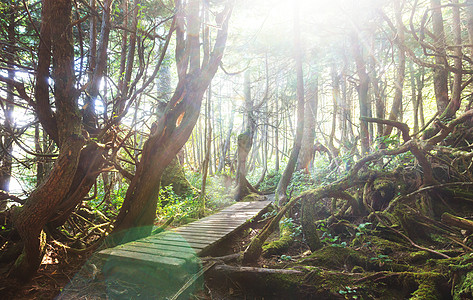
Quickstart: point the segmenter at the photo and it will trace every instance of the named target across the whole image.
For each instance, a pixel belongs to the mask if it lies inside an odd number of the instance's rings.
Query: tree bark
[[[404,49],[405,39],[404,30],[404,26],[402,21],[401,0],[395,0],[394,3],[395,15],[397,32],[396,30],[396,39],[398,54],[398,64],[395,82],[395,93],[391,110],[389,115],[389,119],[394,121],[399,120],[401,112],[402,101],[403,97],[403,91],[405,72],[405,65],[406,57]],[[388,125],[385,129],[383,133],[384,136],[388,136],[391,134],[393,127]]]
[[[244,77],[245,114],[245,131],[238,136],[237,147],[238,154],[237,161],[237,187],[235,196],[235,200],[239,201],[249,194],[254,190],[246,179],[247,171],[246,167],[249,153],[250,153],[253,143],[256,125],[255,122],[255,118],[253,112],[253,100],[251,94],[251,89],[250,72],[246,70]]]
[[[115,236],[114,240],[117,244],[150,235],[156,215],[157,198],[163,171],[188,139],[197,121],[200,111],[203,95],[216,71],[223,55],[227,37],[229,18],[232,12],[233,2],[229,2],[223,10],[221,27],[215,40],[214,47],[207,64],[200,66],[200,47],[199,36],[200,21],[198,17],[199,13],[199,1],[193,0],[188,2],[186,11],[179,0],[175,0],[177,13],[172,26],[176,25],[176,58],[179,80],[178,84],[174,93],[157,125],[144,145],[141,160],[137,163],[136,172],[128,188],[122,207],[116,220],[113,232]],[[184,18],[183,12],[187,12],[187,18]],[[183,23],[187,19],[187,26]]]
[[[13,135],[15,134],[14,129],[13,108],[14,110],[14,87],[11,83],[7,83],[7,87],[6,91],[7,95],[6,103],[2,103],[0,106],[4,113],[4,124],[5,134],[0,137],[0,189],[7,192],[11,191],[9,186],[11,177],[12,167]],[[8,23],[7,28],[8,44],[6,50],[6,57],[8,73],[8,78],[13,82],[15,75],[16,36],[15,28],[16,26],[15,22],[16,18],[15,9],[12,4],[8,10]]]
[[[39,266],[44,253],[45,237],[43,230],[55,208],[68,192],[75,174],[84,140],[81,134],[81,120],[76,106],[77,96],[74,86],[74,63],[71,20],[72,8],[70,1],[62,0],[53,1],[45,0],[43,4],[43,16],[49,16],[42,20],[47,24],[41,27],[50,31],[53,60],[52,76],[55,84],[54,94],[56,103],[57,129],[60,152],[52,171],[47,180],[30,195],[25,205],[14,212],[13,219],[14,224],[24,243],[23,251],[13,267],[11,274],[25,280],[31,278]],[[54,16],[54,27],[51,23],[50,16]],[[49,56],[42,56],[43,59],[49,60]]]
[[[446,39],[441,8],[441,0],[430,0],[432,15],[432,21],[433,33],[435,36],[433,43],[436,49],[435,64],[443,66],[444,67],[436,68],[433,71],[434,88],[438,113],[442,116],[449,103],[448,88],[448,72],[446,68],[447,64],[446,53]]]
[[[362,52],[358,34],[354,31],[351,35],[352,50],[356,65],[357,73],[360,81],[357,87],[357,90],[359,98],[360,114],[360,118],[368,117],[368,113],[369,99],[368,95],[369,81],[370,83],[369,77],[366,71],[366,65],[362,55]],[[369,152],[370,140],[368,125],[367,121],[360,120],[360,128],[361,150],[363,155]]]
[[[453,57],[455,71],[453,80],[451,101],[450,100],[445,112],[445,117],[454,117],[456,112],[460,107],[461,102],[462,84],[462,72],[463,64],[462,66],[463,56],[462,48],[461,27],[460,10],[458,6],[459,3],[458,0],[452,0],[452,25],[454,48],[453,52],[454,58]]]

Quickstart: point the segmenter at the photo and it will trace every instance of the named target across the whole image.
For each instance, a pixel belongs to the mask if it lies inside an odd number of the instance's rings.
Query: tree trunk
[[[414,71],[413,62],[411,61],[410,60],[408,64],[409,68],[410,77],[411,93],[411,100],[413,108],[413,130],[416,134],[419,130],[419,104],[416,93],[417,89],[416,84],[416,75]]]
[[[119,243],[137,239],[150,234],[156,215],[157,198],[162,175],[165,168],[179,151],[188,139],[198,119],[204,93],[217,70],[221,60],[227,37],[229,18],[232,12],[233,2],[229,2],[221,13],[223,17],[221,27],[215,40],[214,47],[207,64],[200,65],[200,37],[199,1],[193,0],[188,2],[185,10],[180,1],[176,1],[176,16],[174,20],[176,31],[176,58],[179,80],[175,91],[156,127],[151,133],[143,148],[141,160],[137,163],[135,175],[131,181],[113,230],[115,243]],[[185,53],[184,48],[190,52]],[[187,26],[183,23],[187,20]],[[187,12],[187,17],[183,14]]]
[[[177,157],[174,157],[165,169],[165,170],[161,179],[161,186],[165,187],[172,184],[172,188],[175,194],[179,196],[184,198],[186,195],[190,195],[194,192],[194,188],[186,178],[184,169],[180,163]]]
[[[202,187],[200,197],[200,210],[199,215],[203,218],[205,211],[205,205],[206,193],[205,195],[207,178],[209,172],[210,156],[211,149],[212,133],[212,129],[210,117],[211,104],[210,99],[211,101],[211,84],[206,92],[208,93],[206,111],[206,120],[207,124],[206,129],[206,151],[202,171]]]
[[[430,0],[432,15],[433,34],[435,35],[434,43],[433,43],[436,49],[435,62],[436,64],[445,66],[447,65],[446,54],[446,38],[444,30],[443,20],[441,8],[441,0]],[[439,115],[442,116],[449,103],[448,88],[448,71],[444,66],[433,70],[434,89],[435,93],[437,108]]]
[[[294,46],[296,66],[297,80],[297,125],[294,143],[288,163],[280,179],[276,192],[276,200],[281,206],[287,202],[287,188],[292,177],[298,158],[301,147],[303,135],[304,125],[304,87],[302,63],[302,50],[300,40],[300,32],[301,28],[299,24],[299,5],[296,1],[294,4]]]
[[[401,5],[400,0],[396,0],[394,3],[395,14],[397,31],[396,32],[396,42],[398,46],[398,65],[395,82],[395,93],[391,110],[389,115],[389,119],[394,121],[400,118],[403,95],[403,91],[405,72],[405,65],[406,57],[404,49],[405,40],[404,33],[404,26],[402,22],[402,16]],[[388,136],[391,134],[393,127],[388,125],[385,129],[383,133],[384,136]]]
[[[7,95],[6,103],[0,105],[2,110],[4,111],[4,124],[5,134],[0,137],[0,190],[8,192],[10,191],[9,185],[10,183],[12,168],[13,135],[15,134],[13,121],[14,97],[14,88],[11,83],[7,83],[7,87],[6,91]],[[10,9],[8,11],[8,23],[7,27],[8,43],[5,56],[7,62],[8,78],[13,82],[15,75],[15,66],[16,44],[15,22],[16,16],[15,9],[12,4]]]
[[[367,117],[368,113],[369,99],[368,95],[369,81],[370,83],[369,77],[366,71],[366,65],[362,55],[362,52],[358,34],[354,31],[351,35],[352,49],[356,65],[357,73],[360,81],[358,87],[357,85],[357,90],[359,98],[360,114],[360,118]],[[370,144],[370,139],[368,127],[368,123],[366,121],[360,120],[360,128],[361,150],[363,155],[368,153]]]
[[[233,109],[233,105],[232,105],[230,117],[229,125],[225,140],[222,146],[222,150],[219,162],[218,171],[218,173],[220,173],[224,170],[225,166],[226,158],[227,154],[230,150],[231,136],[233,130],[234,116]]]
[[[445,116],[448,117],[454,117],[456,112],[460,107],[461,102],[462,84],[462,68],[463,54],[462,50],[461,25],[460,12],[458,0],[452,0],[452,22],[453,26],[452,26],[454,46],[453,55],[454,53],[454,59],[453,57],[455,71],[453,80],[452,91],[452,98],[449,103],[446,109]]]
[[[424,78],[425,74],[424,69],[425,68],[421,67],[419,72],[417,76],[416,76],[417,96],[417,103],[419,107],[419,118],[420,128],[424,128],[425,124],[425,121],[423,107],[423,95],[422,91],[424,86]]]
[[[253,113],[253,101],[251,95],[251,88],[250,75],[249,71],[246,71],[244,77],[245,114],[245,131],[238,136],[237,147],[238,154],[237,163],[237,187],[235,197],[235,201],[239,201],[252,192],[251,191],[255,189],[250,186],[246,178],[247,171],[246,167],[249,153],[252,148],[256,125]]]
[[[50,174],[46,181],[31,194],[25,205],[14,212],[13,219],[14,225],[21,237],[24,244],[23,252],[15,263],[11,274],[22,279],[30,279],[38,268],[44,253],[45,240],[44,227],[57,206],[68,192],[75,174],[84,140],[81,134],[80,116],[75,105],[77,93],[74,88],[74,70],[73,66],[74,60],[73,52],[71,18],[72,7],[70,1],[56,1],[44,0],[43,5],[42,31],[51,29],[51,38],[53,61],[53,78],[55,85],[55,94],[58,139],[60,148],[60,153]],[[49,25],[54,15],[54,27]]]

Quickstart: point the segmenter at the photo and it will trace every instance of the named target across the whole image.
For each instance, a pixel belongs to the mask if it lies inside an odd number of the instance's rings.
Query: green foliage
[[[387,255],[382,254],[378,254],[378,256],[369,258],[372,261],[379,262],[380,265],[388,262],[392,262],[393,260]]]
[[[349,286],[345,286],[344,289],[339,290],[338,292],[339,294],[344,296],[346,300],[347,299],[359,299],[358,295],[355,294],[357,294],[357,290],[356,288],[352,288]]]
[[[195,217],[200,207],[199,205],[198,196],[191,194],[189,194],[183,199],[176,195],[172,188],[172,184],[160,189],[158,201],[157,212],[158,218],[165,220],[174,217],[178,221],[184,218]]]
[[[291,237],[303,236],[302,235],[302,227],[301,225],[297,225],[295,224],[293,219],[291,218],[284,218],[280,223],[280,227],[287,227],[292,233],[291,232]]]
[[[357,229],[356,235],[357,237],[367,233],[370,229],[368,227],[373,224],[369,222],[365,222],[367,223],[362,223],[358,225],[356,229]]]
[[[278,184],[281,177],[282,173],[274,171],[270,171],[267,175],[263,181],[260,185],[259,189],[263,192],[274,192],[277,187]]]
[[[93,209],[99,210],[108,216],[113,216],[118,214],[118,212],[122,205],[125,198],[128,185],[126,179],[122,179],[122,182],[115,187],[112,187],[110,193],[110,200],[107,204],[104,199],[106,193],[102,179],[97,181],[97,193],[96,197],[88,201],[88,205]]]
[[[268,219],[277,215],[277,210],[272,210],[262,215],[262,219]]]
[[[281,255],[280,258],[281,261],[291,261],[292,259],[292,257],[288,255]]]
[[[310,175],[302,171],[298,171],[293,173],[293,175],[290,183],[288,187],[289,194],[296,196],[300,194],[302,192],[308,189],[315,188],[316,186],[312,179],[311,179]]]
[[[332,236],[332,234],[328,232],[325,223],[321,223],[319,226],[318,231],[322,232],[320,239],[322,243],[324,243],[329,246],[336,247],[340,247],[344,248],[347,247],[347,243],[345,241],[341,241],[339,236]]]
[[[378,150],[381,148],[381,144],[382,145],[387,148],[394,148],[398,146],[399,146],[400,142],[399,140],[399,136],[394,134],[387,136],[383,136],[377,137],[375,141],[376,149],[377,150]]]

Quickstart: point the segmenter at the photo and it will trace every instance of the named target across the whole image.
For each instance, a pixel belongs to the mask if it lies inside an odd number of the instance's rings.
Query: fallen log
[[[441,221],[445,224],[473,232],[473,221],[468,220],[457,216],[452,215],[448,213],[443,213],[441,217]]]
[[[224,264],[217,264],[206,273],[206,283],[210,286],[216,287],[230,291],[236,291],[252,299],[286,299],[303,298],[301,294],[300,286],[306,276],[304,272],[296,270],[278,269],[273,269],[254,267],[236,266],[232,266]]]
[[[213,268],[213,272],[222,273],[226,275],[260,275],[273,274],[296,275],[301,275],[305,273],[297,270],[279,269],[273,269],[253,267],[237,266],[233,266],[222,264],[221,265],[217,265]]]

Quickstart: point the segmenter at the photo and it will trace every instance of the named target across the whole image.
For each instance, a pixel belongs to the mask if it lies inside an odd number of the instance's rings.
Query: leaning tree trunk
[[[57,131],[58,142],[60,153],[47,180],[31,194],[23,207],[17,209],[13,215],[13,222],[24,244],[23,252],[15,263],[11,274],[23,279],[29,279],[35,272],[40,265],[45,244],[45,236],[43,229],[53,212],[53,208],[57,206],[67,193],[73,181],[84,140],[81,134],[81,120],[75,105],[77,94],[74,87],[74,63],[71,20],[72,5],[70,1],[53,1],[45,0],[43,4],[42,16],[43,16],[41,31],[48,30],[50,34],[41,36],[51,36],[52,53],[53,61],[52,75],[55,85],[54,93],[56,105]],[[50,55],[40,57],[49,61]],[[55,26],[50,26],[53,17]],[[44,75],[39,72],[37,76]]]
[[[289,160],[278,184],[276,192],[276,201],[280,204],[285,204],[287,201],[287,188],[292,177],[300,151],[302,142],[304,127],[304,88],[302,62],[302,52],[300,40],[299,10],[298,3],[294,3],[294,45],[297,79],[297,121],[296,134],[292,151],[291,152]]]
[[[220,29],[216,38],[213,51],[201,66],[200,53],[200,40],[199,29],[201,24],[199,17],[199,0],[188,1],[186,11],[188,16],[184,16],[184,8],[179,0],[176,0],[177,15],[172,26],[176,25],[176,58],[179,81],[175,91],[156,127],[144,145],[141,159],[137,164],[136,172],[130,184],[113,230],[115,243],[125,242],[150,235],[156,214],[157,199],[162,175],[164,170],[188,139],[198,119],[204,93],[217,70],[222,57],[227,38],[228,24],[233,5],[232,0],[228,3],[221,14],[223,17]],[[188,24],[183,24],[185,19]],[[183,31],[187,28],[187,32]]]

